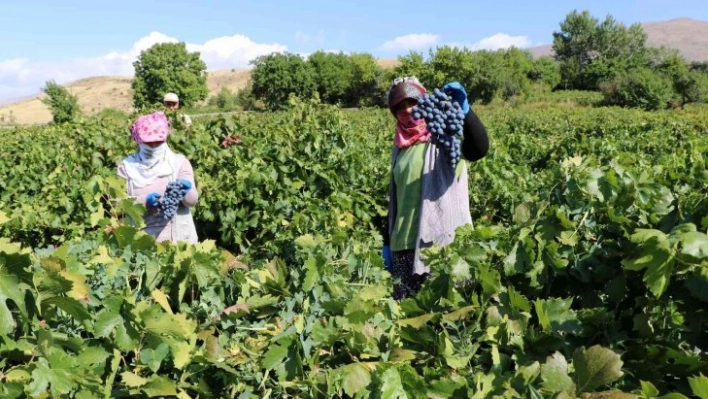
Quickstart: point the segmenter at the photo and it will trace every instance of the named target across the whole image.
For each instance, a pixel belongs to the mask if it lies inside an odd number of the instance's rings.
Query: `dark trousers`
[[[427,274],[413,274],[413,267],[415,260],[415,250],[406,250],[402,251],[392,251],[392,274],[394,282],[393,287],[393,298],[396,300],[401,300],[415,295],[420,290],[422,283],[430,276]]]

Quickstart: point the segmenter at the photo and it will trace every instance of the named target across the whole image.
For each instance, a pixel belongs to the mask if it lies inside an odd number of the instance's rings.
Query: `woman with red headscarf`
[[[138,151],[124,159],[118,166],[117,174],[125,179],[128,195],[148,208],[144,218],[146,226],[145,232],[155,237],[157,241],[163,241],[197,243],[198,239],[190,208],[196,205],[198,194],[195,186],[193,169],[190,162],[184,155],[173,152],[167,144],[167,138],[170,133],[170,126],[168,120],[163,112],[156,112],[151,114],[140,116],[131,127],[132,138],[138,147]],[[173,217],[167,219],[160,213],[158,205],[166,190],[168,183],[177,181],[186,191]]]
[[[384,236],[383,258],[394,279],[394,299],[398,300],[414,295],[429,275],[429,268],[421,261],[420,250],[434,245],[445,246],[453,241],[455,229],[463,225],[472,223],[469,205],[467,166],[463,160],[474,162],[484,157],[488,152],[489,142],[485,127],[474,112],[470,109],[466,91],[457,81],[443,86],[444,91],[460,104],[465,115],[461,147],[462,159],[453,167],[447,160],[447,153],[430,142],[431,133],[427,129],[424,119],[417,120],[412,117],[412,109],[427,91],[414,76],[395,79],[388,93],[388,106],[396,121],[396,129],[393,141],[387,230]]]

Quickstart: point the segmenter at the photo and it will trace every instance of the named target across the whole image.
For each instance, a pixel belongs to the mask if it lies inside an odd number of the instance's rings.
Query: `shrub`
[[[42,90],[48,96],[41,101],[47,105],[48,105],[51,111],[54,123],[62,123],[73,122],[80,114],[80,110],[77,98],[68,91],[65,87],[58,84],[51,80],[46,82],[45,86]]]
[[[605,104],[625,107],[638,108],[646,110],[656,110],[666,108],[673,95],[672,84],[671,80],[666,76],[646,68],[642,68],[632,72],[622,75],[608,82],[601,84],[601,91],[603,92]]]

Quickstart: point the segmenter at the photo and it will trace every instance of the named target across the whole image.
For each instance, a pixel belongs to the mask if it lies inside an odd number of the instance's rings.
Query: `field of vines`
[[[708,398],[708,209],[708,109],[690,109],[650,113],[627,109],[551,107],[489,108],[478,111],[490,133],[490,155],[469,166],[471,210],[475,225],[459,229],[454,244],[425,252],[433,274],[417,296],[397,303],[391,296],[391,275],[383,269],[381,227],[386,211],[392,125],[390,114],[383,110],[344,111],[313,102],[293,102],[287,112],[200,119],[190,131],[175,130],[169,144],[192,161],[201,198],[193,210],[201,242],[196,246],[160,244],[141,232],[142,207],[123,197],[123,182],[115,176],[116,163],[135,149],[127,130],[129,120],[95,118],[72,125],[0,130],[0,398],[105,398],[140,397],[229,398]]]

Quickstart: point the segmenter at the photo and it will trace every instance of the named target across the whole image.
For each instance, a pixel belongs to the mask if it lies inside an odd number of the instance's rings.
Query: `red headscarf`
[[[388,94],[388,104],[397,121],[396,132],[394,139],[394,144],[399,148],[406,148],[418,142],[427,142],[430,138],[430,134],[423,119],[415,120],[409,112],[404,109],[400,110],[396,113],[395,108],[403,101],[407,99],[412,99],[417,100],[423,97],[426,93],[426,89],[420,84],[416,78],[402,78],[395,81]]]
[[[428,130],[424,119],[414,119],[412,115],[403,108],[396,116],[397,120],[396,133],[394,139],[394,144],[399,148],[406,148],[418,142],[427,142],[430,138],[431,134]]]

